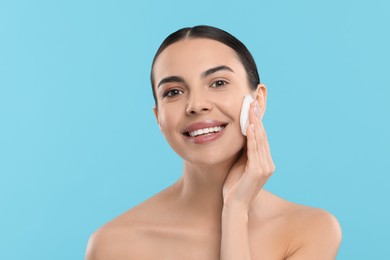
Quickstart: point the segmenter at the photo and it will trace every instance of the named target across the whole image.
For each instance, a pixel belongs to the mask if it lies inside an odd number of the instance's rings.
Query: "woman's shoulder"
[[[136,245],[140,238],[141,233],[137,231],[137,219],[136,215],[138,210],[135,208],[126,212],[105,224],[96,230],[89,238],[86,253],[86,260],[115,259],[122,259],[124,255],[122,254],[134,254],[133,247]],[[134,257],[134,255],[126,255],[126,257]]]
[[[151,222],[158,217],[159,205],[161,204],[162,198],[169,191],[167,189],[151,197],[123,213],[105,224],[94,232],[89,238],[86,253],[86,260],[113,259],[111,260],[127,258],[137,259],[137,252],[145,252],[145,250],[141,247],[145,245],[144,240],[150,241],[153,238],[145,231],[152,229]]]
[[[295,203],[288,201],[269,192],[267,192],[266,197],[269,205],[274,205],[274,214],[270,217],[275,220],[275,222],[279,221],[280,225],[285,229],[285,236],[290,238],[290,254],[294,254],[294,256],[299,257],[303,254],[308,254],[308,252],[315,252],[325,254],[336,254],[341,242],[342,234],[340,224],[334,215],[324,209],[312,207]]]
[[[295,203],[286,200],[279,197],[285,205],[283,212],[288,216],[291,222],[299,226],[302,232],[307,231],[320,231],[320,229],[324,229],[328,231],[332,231],[337,233],[341,232],[340,225],[338,221],[335,216],[331,213],[323,209]]]
[[[331,224],[338,224],[338,222],[334,215],[327,211],[323,209],[304,205],[292,202],[287,200],[272,193],[268,191],[264,190],[264,192],[260,198],[258,205],[260,206],[258,210],[263,210],[269,212],[269,217],[282,217],[287,218],[291,221],[300,223],[309,221],[310,222],[322,220],[330,223]]]

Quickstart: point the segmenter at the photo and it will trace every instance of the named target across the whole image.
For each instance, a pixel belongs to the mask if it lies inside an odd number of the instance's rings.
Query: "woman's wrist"
[[[231,219],[235,221],[246,222],[248,222],[248,210],[244,207],[240,205],[224,205],[222,212],[222,219]]]

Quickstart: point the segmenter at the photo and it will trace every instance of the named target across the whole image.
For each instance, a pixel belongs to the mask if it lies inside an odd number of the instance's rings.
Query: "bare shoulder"
[[[316,208],[295,204],[292,206],[291,217],[295,224],[300,230],[300,236],[308,241],[312,241],[316,239],[321,240],[323,244],[328,243],[329,245],[333,243],[335,245],[340,243],[342,235],[340,225],[338,221],[335,216],[328,212],[322,209]]]
[[[136,252],[132,249],[136,248],[141,238],[139,234],[143,234],[137,230],[137,220],[135,217],[137,209],[132,209],[104,225],[94,232],[89,239],[86,251],[86,260],[114,259],[122,259],[130,257],[136,257]],[[132,221],[133,218],[136,221]]]
[[[150,251],[144,246],[151,243],[152,238],[146,230],[154,228],[150,226],[151,219],[158,211],[158,202],[161,196],[166,191],[163,191],[127,211],[104,225],[98,229],[90,236],[86,250],[85,260],[94,260],[109,259],[113,260],[118,259],[145,259],[145,252]],[[148,240],[148,244],[144,242]]]
[[[120,257],[117,253],[121,251],[116,250],[116,247],[120,247],[121,239],[120,239],[122,231],[121,228],[113,226],[114,225],[107,224],[97,230],[90,236],[87,247],[86,251],[86,255],[85,259],[89,260],[112,259],[119,259]],[[126,239],[129,240],[129,238]]]
[[[340,224],[334,215],[322,209],[302,205],[290,202],[275,196],[276,195],[270,195],[276,197],[275,200],[279,201],[280,205],[281,213],[287,221],[289,227],[287,235],[292,238],[289,247],[289,251],[286,258],[290,260],[297,259],[335,259],[338,250],[341,243],[342,235]]]

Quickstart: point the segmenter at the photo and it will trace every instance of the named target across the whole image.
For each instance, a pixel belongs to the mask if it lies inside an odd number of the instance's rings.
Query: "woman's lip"
[[[196,122],[190,125],[184,129],[182,133],[184,134],[187,133],[197,130],[207,128],[219,126],[223,125],[227,125],[227,123],[215,120],[203,120],[205,121]]]
[[[214,141],[220,137],[221,136],[222,136],[227,126],[227,124],[222,130],[218,132],[214,132],[197,136],[194,137],[190,136],[184,135],[189,141],[194,143],[197,144],[206,144]]]

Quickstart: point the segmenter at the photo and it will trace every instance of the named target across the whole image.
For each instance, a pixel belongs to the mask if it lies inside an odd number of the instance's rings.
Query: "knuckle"
[[[269,173],[267,174],[270,178],[271,175],[272,177],[272,175],[275,171],[275,167],[274,166],[272,167],[267,171]]]

